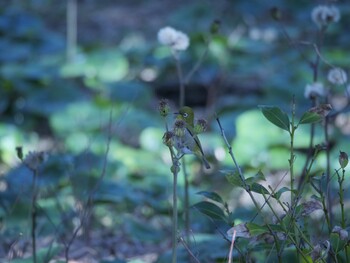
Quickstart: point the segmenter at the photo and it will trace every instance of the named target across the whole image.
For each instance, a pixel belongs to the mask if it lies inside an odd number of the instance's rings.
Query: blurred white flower
[[[305,98],[310,99],[316,97],[321,97],[325,96],[326,92],[322,83],[316,82],[315,83],[306,85],[304,94]]]
[[[322,5],[315,7],[312,11],[311,16],[313,21],[317,26],[321,28],[326,26],[330,24],[331,23],[338,22],[340,18],[340,13],[338,8],[334,6],[331,6]]]
[[[333,68],[328,72],[328,76],[327,77],[329,82],[333,83],[331,84],[341,85],[345,84],[347,81],[347,75],[345,71],[343,69],[339,68]]]
[[[188,48],[189,44],[189,39],[187,35],[182,32],[175,29],[171,27],[165,27],[161,29],[160,29],[158,33],[158,40],[161,44],[169,46],[174,50],[180,51],[181,50],[185,50]]]

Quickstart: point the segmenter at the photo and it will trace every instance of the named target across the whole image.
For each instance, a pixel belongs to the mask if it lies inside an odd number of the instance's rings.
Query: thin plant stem
[[[32,222],[31,229],[32,247],[33,259],[33,263],[36,263],[37,261],[36,246],[36,237],[37,217],[37,194],[38,196],[37,189],[37,181],[38,173],[37,169],[34,169],[33,172],[33,178],[32,193],[32,197],[31,210],[32,208],[31,214]]]
[[[333,210],[331,193],[330,189],[331,185],[330,174],[330,161],[329,134],[328,128],[329,126],[329,118],[326,116],[325,118],[324,131],[326,150],[326,198],[329,217],[329,231],[331,231],[333,223]]]
[[[183,156],[182,159],[182,166],[185,182],[185,188],[184,199],[185,207],[186,209],[184,210],[185,224],[185,230],[186,242],[189,243],[190,225],[190,220],[189,205],[189,190],[188,192],[189,186],[189,180],[187,171],[186,166],[185,160],[185,156]],[[186,190],[187,188],[187,192]]]
[[[176,263],[177,261],[177,233],[178,225],[177,227],[178,222],[178,218],[177,199],[177,178],[178,174],[177,172],[173,172],[173,220],[172,243],[172,263]]]
[[[339,171],[340,170],[336,170],[337,178],[338,176],[339,192],[339,199],[341,210],[341,226],[344,230],[346,227],[346,220],[344,208],[344,189],[343,185],[345,177],[345,169],[340,169],[342,170],[342,174],[340,176]],[[345,250],[346,262],[350,262],[349,259],[349,257],[347,247],[345,247]]]
[[[261,215],[267,228],[272,236],[273,236],[276,247],[278,262],[282,262],[281,254],[280,251],[280,247],[278,239],[276,233],[275,233],[267,222],[265,218],[262,214],[261,206],[258,203],[252,193],[249,186],[247,184],[241,169],[236,160],[233,153],[232,146],[229,144],[225,134],[224,130],[218,117],[216,117],[217,122],[219,126],[221,132],[221,136],[222,136],[227,147],[230,155],[238,172],[239,176],[244,188],[250,197],[259,214]]]
[[[295,131],[297,127],[295,125],[295,103],[294,98],[293,96],[292,109],[292,115],[290,135],[290,156],[289,163],[290,177],[291,197],[291,201],[290,203],[292,207],[295,200],[294,191],[294,183],[295,179],[294,174],[294,163],[295,159],[294,150],[294,137]]]
[[[179,240],[186,250],[191,257],[196,263],[200,263],[200,261],[198,259],[193,253],[190,249],[188,245],[186,244],[185,240],[181,237],[180,236]]]

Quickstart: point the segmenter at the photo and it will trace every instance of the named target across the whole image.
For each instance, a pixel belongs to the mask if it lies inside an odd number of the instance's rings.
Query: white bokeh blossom
[[[166,45],[172,48],[173,50],[178,51],[185,50],[188,48],[189,44],[189,40],[188,36],[184,33],[173,28],[168,26],[163,28],[159,30],[158,35],[158,40],[161,44]]]
[[[343,69],[339,68],[332,68],[328,73],[327,77],[328,81],[332,83],[333,84],[338,85],[342,85],[346,83],[347,81],[347,75],[345,71]]]
[[[327,26],[332,23],[338,22],[340,18],[340,13],[338,8],[334,6],[320,5],[319,5],[312,10],[311,17],[313,21],[318,27],[322,28]]]
[[[316,97],[324,97],[326,94],[326,92],[323,84],[319,82],[314,82],[316,83],[308,84],[306,85],[304,94],[305,98],[310,99]]]

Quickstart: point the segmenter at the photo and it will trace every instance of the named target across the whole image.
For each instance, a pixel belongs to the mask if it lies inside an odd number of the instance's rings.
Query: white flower
[[[327,77],[329,82],[331,82],[333,84],[342,85],[346,83],[347,81],[347,75],[345,71],[343,69],[339,68],[333,68],[328,72],[328,76]]]
[[[322,5],[315,7],[312,11],[311,16],[313,21],[317,26],[321,28],[326,26],[334,22],[338,22],[340,18],[340,13],[338,8],[334,6],[331,6]]]
[[[171,27],[165,27],[161,29],[160,29],[158,33],[158,40],[161,44],[169,46],[173,49],[178,51],[187,49],[189,45],[189,39],[187,35],[182,32],[175,29]]]
[[[326,92],[322,83],[316,82],[312,84],[307,84],[305,88],[304,96],[308,99],[316,97],[321,97],[325,96]]]

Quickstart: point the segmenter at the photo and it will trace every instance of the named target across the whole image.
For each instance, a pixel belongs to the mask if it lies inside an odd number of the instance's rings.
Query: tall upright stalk
[[[33,258],[33,263],[35,263],[37,262],[37,258],[36,237],[37,217],[37,181],[38,173],[37,169],[33,169],[35,170],[32,170],[33,174],[32,194],[31,207],[31,217],[32,221],[31,228],[32,248]]]

